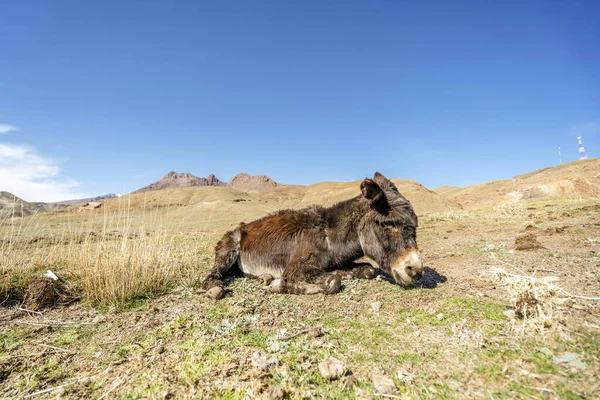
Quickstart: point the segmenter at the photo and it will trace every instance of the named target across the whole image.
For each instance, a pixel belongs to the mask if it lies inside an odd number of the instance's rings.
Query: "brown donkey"
[[[369,279],[375,277],[375,270],[367,263],[354,263],[360,257],[367,256],[376,261],[382,270],[404,287],[408,287],[422,277],[423,267],[416,239],[417,217],[410,202],[400,194],[395,185],[377,171],[372,179],[365,179],[360,186],[362,195],[336,204],[328,208],[312,206],[299,210],[283,210],[246,224],[242,223],[235,229],[226,233],[216,246],[215,263],[202,285],[213,298],[220,298],[223,293],[224,279],[232,267],[237,267],[245,274],[263,279],[271,291],[280,293],[311,294],[321,293],[330,294],[339,292],[341,288],[340,277],[345,276]]]

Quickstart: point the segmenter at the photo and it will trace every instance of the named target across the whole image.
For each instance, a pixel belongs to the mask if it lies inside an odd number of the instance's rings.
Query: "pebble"
[[[371,303],[371,308],[373,312],[377,313],[379,312],[382,305],[383,304],[379,301],[376,301]]]
[[[507,319],[512,321],[513,320],[515,319],[515,310],[507,310],[502,313],[506,316]]]
[[[414,378],[415,377],[411,374],[407,372],[402,370],[398,370],[397,373],[397,377],[400,381],[407,382],[412,382]]]
[[[372,382],[376,392],[380,394],[392,394],[395,389],[395,385],[392,379],[386,376],[377,374],[372,374]]]
[[[106,321],[107,319],[107,317],[101,314],[98,314],[92,321],[93,324],[98,324]]]
[[[252,354],[251,359],[251,363],[258,369],[266,372],[269,368],[278,364],[278,360],[275,357],[267,358],[267,356],[261,352],[256,351]]]
[[[269,391],[268,395],[268,399],[271,400],[281,400],[285,398],[286,394],[284,390],[279,387],[272,387]]]
[[[320,372],[323,378],[330,380],[336,379],[342,376],[346,372],[346,368],[345,364],[341,361],[333,357],[329,357],[321,362],[318,366]]]

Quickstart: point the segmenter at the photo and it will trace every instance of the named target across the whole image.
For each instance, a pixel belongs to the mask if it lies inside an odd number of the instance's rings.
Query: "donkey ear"
[[[362,193],[364,197],[374,203],[378,201],[384,197],[383,191],[379,185],[373,180],[366,178],[361,184],[360,188]]]
[[[391,183],[388,178],[387,178],[382,174],[378,172],[375,172],[373,179],[375,181],[380,185],[384,185],[382,186],[388,185]]]

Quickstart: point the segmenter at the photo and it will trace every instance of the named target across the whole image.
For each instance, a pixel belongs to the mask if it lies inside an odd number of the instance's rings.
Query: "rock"
[[[347,375],[349,376],[345,376],[342,381],[343,386],[345,389],[349,389],[353,387],[356,383],[357,382],[356,378],[352,375]]]
[[[526,221],[523,225],[523,229],[526,231],[536,230],[537,228],[534,221]]]
[[[397,377],[400,381],[407,382],[411,382],[414,380],[414,376],[411,374],[407,372],[402,370],[398,370],[397,373]]]
[[[48,270],[42,275],[45,277],[53,280],[54,281],[58,281],[59,278],[50,270]]]
[[[382,302],[378,301],[377,301],[370,303],[372,311],[375,313],[379,313],[380,309],[382,305]]]
[[[101,314],[98,314],[92,321],[93,324],[98,324],[106,321],[107,319],[107,317]]]
[[[286,397],[286,393],[282,388],[278,387],[273,387],[269,390],[268,395],[268,399],[271,400],[281,400],[285,398]]]
[[[380,394],[392,394],[395,389],[395,385],[392,379],[386,376],[378,374],[372,374],[372,382],[376,392]]]
[[[315,327],[308,332],[308,335],[313,338],[317,338],[323,336],[323,331],[321,327]]]
[[[553,362],[557,364],[566,364],[572,367],[578,368],[579,369],[583,369],[587,368],[587,364],[579,360],[579,354],[570,352],[566,352],[558,356],[553,357]]]
[[[538,240],[536,235],[532,232],[525,232],[517,235],[515,242],[515,249],[520,251],[529,250],[539,249],[544,247]]]
[[[511,321],[515,319],[515,314],[516,316],[515,310],[507,310],[502,313],[506,316],[507,319]]]
[[[323,378],[330,380],[336,379],[342,376],[346,372],[346,368],[345,364],[341,361],[333,357],[329,357],[321,362],[318,366],[320,372]]]
[[[218,300],[222,298],[225,292],[223,288],[218,286],[217,286],[208,290],[206,293],[209,297],[215,300]]]
[[[251,362],[253,366],[262,371],[268,371],[272,367],[278,365],[278,360],[274,357],[269,358],[262,352],[257,351],[252,354],[251,358]]]
[[[442,313],[438,313],[440,314],[437,314],[436,318],[440,321],[444,318],[444,314]]]

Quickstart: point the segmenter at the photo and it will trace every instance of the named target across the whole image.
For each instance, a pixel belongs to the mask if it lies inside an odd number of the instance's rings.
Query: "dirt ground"
[[[417,287],[405,290],[384,279],[345,281],[343,292],[332,296],[299,296],[271,294],[258,282],[242,278],[232,280],[227,297],[214,303],[196,287],[179,287],[162,296],[137,300],[117,309],[90,305],[84,300],[63,307],[32,312],[16,306],[0,308],[0,398],[219,398],[223,399],[266,398],[478,398],[571,399],[600,397],[600,301],[588,298],[600,296],[600,200],[590,200],[540,200],[478,210],[427,214],[420,216],[419,243],[428,270]],[[515,304],[507,287],[489,272],[495,266],[518,276],[558,277],[556,297],[572,299],[555,307],[543,333],[521,330],[522,321],[510,313]],[[516,236],[527,231],[542,245],[530,250],[515,250]],[[341,362],[341,373],[325,379],[319,367],[330,356]],[[382,388],[380,374],[393,380],[393,388]],[[191,224],[180,235],[198,235]],[[218,236],[207,236],[203,239],[213,243]]]

